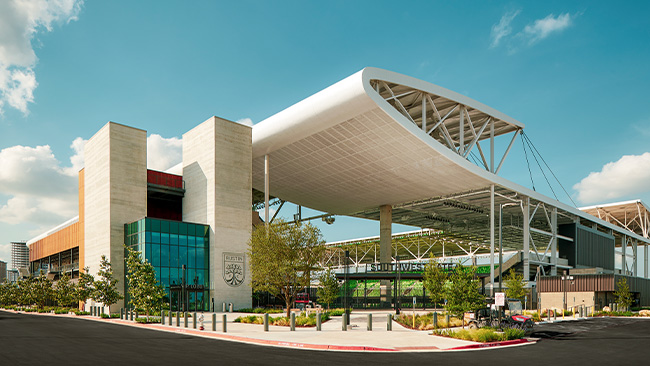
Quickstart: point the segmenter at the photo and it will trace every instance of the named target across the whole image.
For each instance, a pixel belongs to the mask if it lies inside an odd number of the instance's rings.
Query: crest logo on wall
[[[244,282],[245,274],[245,254],[241,253],[231,253],[223,252],[223,278],[226,283],[230,286],[235,287],[240,286]]]

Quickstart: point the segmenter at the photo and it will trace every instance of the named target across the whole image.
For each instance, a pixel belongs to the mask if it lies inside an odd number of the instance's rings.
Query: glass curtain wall
[[[177,292],[171,293],[170,286],[181,285],[183,273],[182,266],[186,264],[186,284],[192,287],[203,286],[204,291],[189,291],[187,300],[188,310],[193,311],[209,311],[209,226],[206,225],[150,218],[145,218],[125,225],[125,244],[142,253],[142,257],[152,264],[156,272],[156,278],[165,289],[166,295],[165,301],[168,305],[171,296],[172,309],[178,309],[179,300]]]

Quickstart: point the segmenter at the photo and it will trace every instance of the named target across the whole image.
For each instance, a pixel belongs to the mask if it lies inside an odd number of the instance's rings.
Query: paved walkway
[[[322,324],[322,331],[317,331],[315,327],[304,328],[296,327],[296,331],[290,331],[290,327],[276,326],[269,326],[269,332],[264,332],[263,325],[235,323],[234,319],[240,316],[261,314],[233,313],[225,313],[227,318],[227,332],[222,332],[222,317],[224,313],[216,313],[217,322],[216,331],[212,331],[212,313],[204,313],[204,330],[193,329],[193,318],[188,318],[188,328],[184,327],[184,318],[180,318],[180,327],[176,325],[176,319],[172,317],[172,325],[167,325],[170,319],[166,318],[165,325],[157,324],[141,324],[126,320],[114,319],[103,319],[89,316],[77,317],[86,319],[171,332],[270,346],[323,350],[395,352],[452,351],[492,347],[532,344],[535,340],[522,340],[499,342],[486,344],[432,335],[430,331],[418,331],[405,328],[395,321],[392,322],[392,331],[387,331],[387,311],[365,311],[355,310],[350,319],[350,328],[346,331],[342,331],[342,317],[337,316]],[[372,313],[372,331],[367,330],[368,313]],[[270,314],[270,316],[280,316],[283,314]],[[59,316],[76,317],[72,315],[56,315]],[[198,320],[197,328],[201,327]]]

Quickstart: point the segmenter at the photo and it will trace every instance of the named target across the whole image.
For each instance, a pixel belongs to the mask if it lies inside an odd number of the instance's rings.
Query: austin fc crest
[[[235,287],[240,286],[244,282],[245,272],[245,254],[241,253],[229,253],[223,252],[223,278],[226,283],[230,286]]]

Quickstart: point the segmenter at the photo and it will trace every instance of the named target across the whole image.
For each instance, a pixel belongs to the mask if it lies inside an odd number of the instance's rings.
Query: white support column
[[[264,215],[265,224],[268,225],[269,223],[269,179],[270,181],[269,174],[269,155],[265,155],[264,166],[265,166],[264,175],[264,182],[265,186],[264,190],[265,206],[265,217]]]
[[[460,110],[459,127],[459,153],[462,157],[464,154],[465,147],[464,130],[464,119],[466,106],[461,106]]]
[[[633,276],[637,277],[638,275],[638,268],[637,263],[638,255],[637,257],[638,249],[638,242],[639,241],[635,240],[632,242],[633,256],[633,264],[632,266]]]
[[[426,97],[423,93],[422,100],[422,120],[421,127],[422,131],[426,132],[427,131],[426,114]]]
[[[493,118],[490,124],[490,172],[494,173],[495,172],[494,161],[494,124],[495,123]]]
[[[553,235],[551,245],[551,275],[556,277],[557,273],[557,264],[558,260],[557,249],[557,237],[558,233],[557,220],[557,208],[554,206],[551,215],[551,219],[552,233]]]
[[[495,274],[494,268],[495,242],[495,187],[493,183],[490,187],[490,275],[491,291],[491,295],[494,296],[494,290]]]
[[[643,244],[643,277],[648,278],[650,278],[650,276],[648,276],[648,244]]]
[[[627,252],[626,254],[627,248],[627,236],[625,235],[621,238],[623,239],[622,244],[621,250],[622,266],[622,273],[623,275],[627,275]]]
[[[529,263],[530,252],[529,242],[530,236],[530,198],[526,197],[524,201],[523,212],[523,273],[525,281],[529,281],[530,277],[530,261]]]

